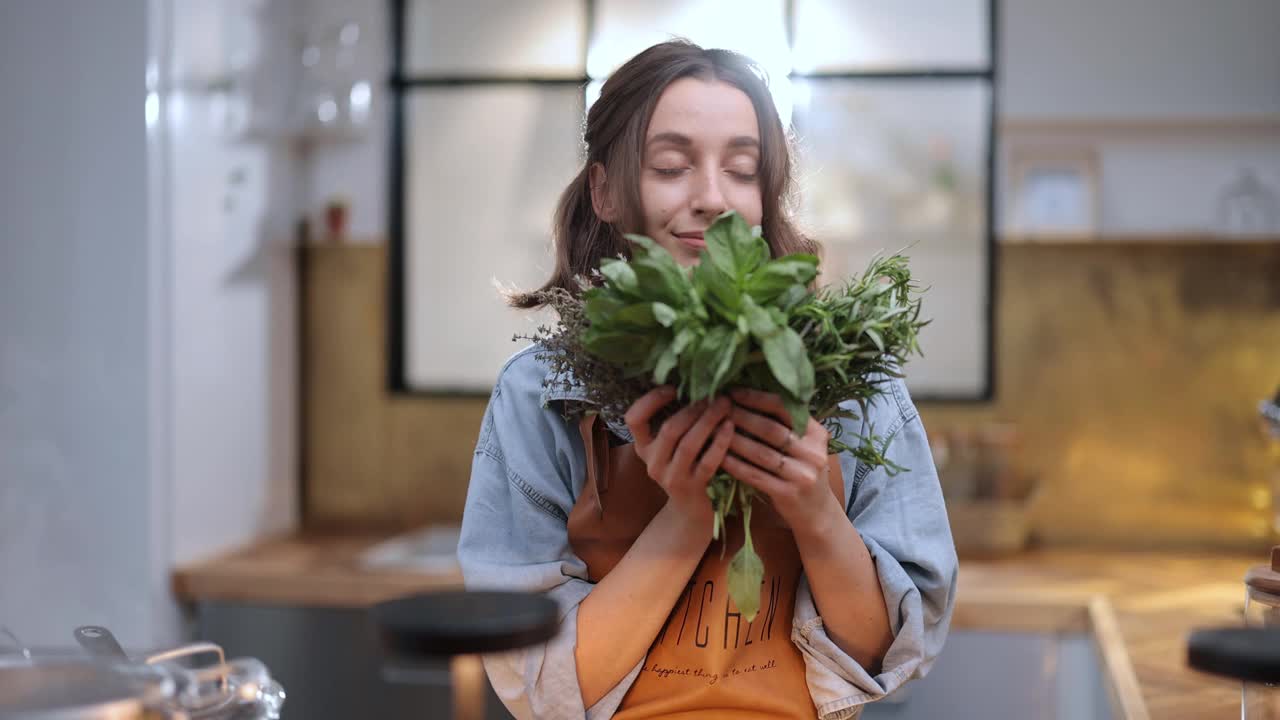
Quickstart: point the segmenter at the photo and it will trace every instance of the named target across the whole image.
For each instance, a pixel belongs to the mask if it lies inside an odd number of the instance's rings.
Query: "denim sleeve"
[[[583,708],[575,661],[577,607],[594,586],[587,579],[585,564],[571,552],[567,534],[567,517],[582,484],[584,451],[579,436],[555,410],[540,405],[540,381],[526,368],[509,366],[500,377],[485,415],[474,456],[458,551],[466,585],[470,589],[509,589],[542,592],[559,602],[561,625],[558,635],[546,644],[483,657],[484,666],[497,695],[516,719],[610,718],[638,674],[642,663],[590,709]]]
[[[944,647],[954,606],[958,563],[940,487],[923,424],[902,380],[893,380],[892,387],[869,408],[861,430],[894,437],[886,455],[906,470],[890,478],[884,467],[870,469],[846,453],[840,458],[848,494],[847,514],[863,540],[875,564],[894,639],[875,677],[835,644],[824,629],[807,581],[802,581],[797,595],[792,638],[805,657],[807,682],[822,720],[842,720],[859,716],[865,703],[881,699],[912,679],[925,676]]]

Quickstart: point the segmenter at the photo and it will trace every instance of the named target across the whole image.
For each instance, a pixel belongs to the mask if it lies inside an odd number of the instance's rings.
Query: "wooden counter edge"
[[[1106,675],[1110,680],[1108,687],[1114,708],[1124,720],[1150,720],[1142,690],[1118,624],[1116,616],[1110,602],[1104,596],[1098,595],[1089,600],[1088,615],[1095,644]]]

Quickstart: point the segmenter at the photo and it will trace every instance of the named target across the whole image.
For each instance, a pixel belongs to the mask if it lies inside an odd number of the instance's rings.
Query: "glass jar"
[[[1252,629],[1280,629],[1280,546],[1272,547],[1270,564],[1254,566],[1245,574],[1246,592],[1244,618],[1246,627]],[[1280,687],[1273,683],[1245,682],[1242,689],[1242,717],[1246,720],[1280,720]]]

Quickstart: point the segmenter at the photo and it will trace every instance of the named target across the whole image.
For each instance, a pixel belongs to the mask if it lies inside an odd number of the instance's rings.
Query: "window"
[[[494,284],[530,290],[546,279],[554,263],[550,242],[551,216],[559,194],[581,165],[581,125],[585,107],[609,72],[648,45],[676,36],[745,53],[767,70],[778,109],[795,130],[800,224],[825,246],[824,282],[859,272],[873,253],[905,250],[926,293],[924,314],[935,319],[920,336],[925,354],[907,367],[908,382],[919,399],[986,399],[992,392],[993,237],[991,211],[996,67],[993,0],[527,0],[394,0],[392,199],[390,225],[392,301],[390,370],[392,385],[400,391],[487,393],[501,363],[518,348],[511,335],[526,334],[550,318],[505,308]]]

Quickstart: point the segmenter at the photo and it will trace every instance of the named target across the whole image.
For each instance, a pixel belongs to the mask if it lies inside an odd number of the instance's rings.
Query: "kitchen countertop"
[[[1195,672],[1185,667],[1186,637],[1193,628],[1239,624],[1242,616],[1245,570],[1266,560],[1262,555],[1123,552],[1096,550],[1034,550],[999,559],[962,559],[954,627],[1041,630],[1092,630],[1123,705],[1127,682],[1132,718],[1215,718],[1236,716],[1240,709],[1240,684]],[[173,577],[174,592],[183,600],[335,607],[362,607],[405,594],[461,586],[461,577],[454,571],[427,573],[412,570],[362,567],[358,558],[386,536],[325,536],[300,535],[271,540],[222,557],[177,569]]]

